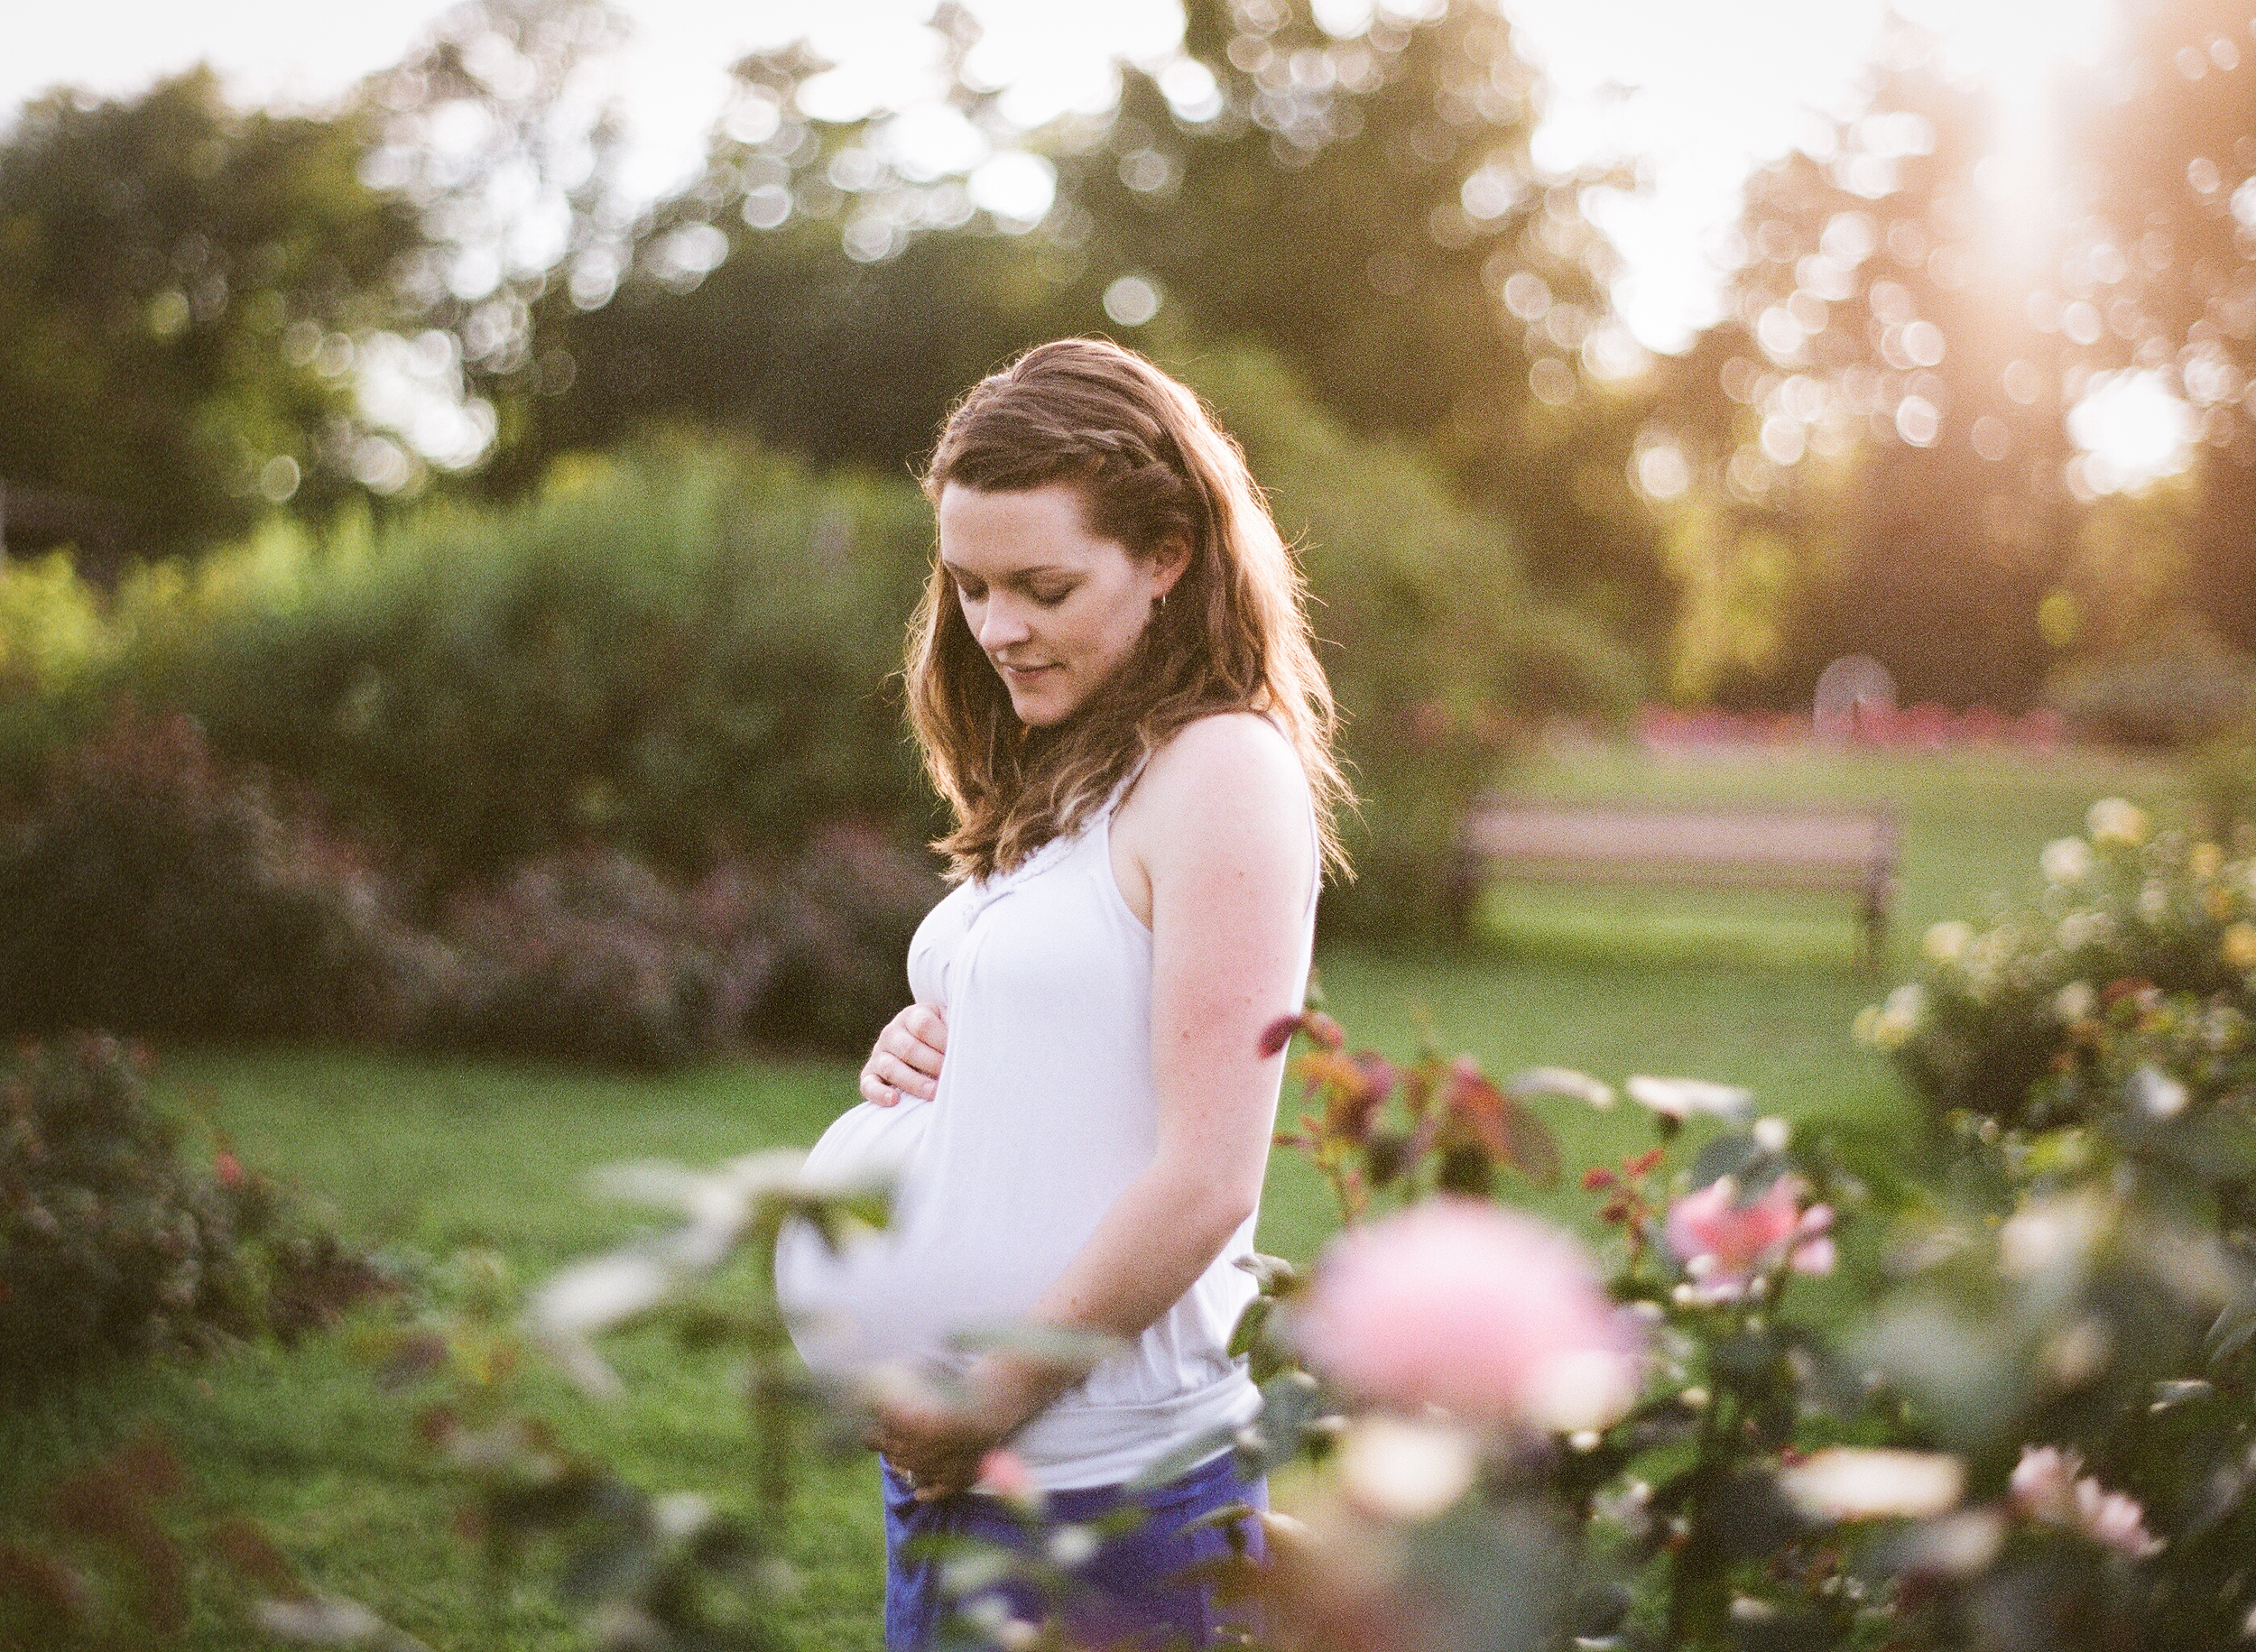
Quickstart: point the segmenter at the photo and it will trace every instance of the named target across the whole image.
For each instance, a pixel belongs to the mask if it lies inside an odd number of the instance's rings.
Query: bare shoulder
[[[1254,713],[1230,713],[1207,715],[1184,726],[1154,753],[1123,808],[1121,823],[1137,859],[1154,869],[1194,860],[1204,866],[1266,864],[1301,887],[1309,874],[1308,790],[1297,752],[1277,727]]]
[[[1254,712],[1216,713],[1186,724],[1153,754],[1135,791],[1165,800],[1170,810],[1184,809],[1201,815],[1250,808],[1261,814],[1280,804],[1291,804],[1296,814],[1303,808],[1308,786],[1296,751],[1271,722]]]

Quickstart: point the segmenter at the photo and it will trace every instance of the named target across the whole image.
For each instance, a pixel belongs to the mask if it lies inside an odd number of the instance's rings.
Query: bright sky
[[[1500,0],[1551,89],[1536,142],[1537,162],[1563,171],[1598,158],[1633,162],[1649,189],[1595,199],[1593,210],[1628,263],[1615,299],[1629,328],[1650,349],[1678,349],[1721,313],[1724,274],[1715,254],[1737,217],[1749,169],[1824,135],[1816,111],[1854,115],[1859,75],[1884,16],[1885,0]],[[56,82],[128,92],[202,57],[216,64],[238,98],[317,105],[403,52],[447,0],[312,6],[292,0],[75,0],[75,4],[17,7],[0,60],[0,112]],[[691,173],[727,92],[726,64],[749,48],[806,34],[824,54],[854,65],[831,91],[843,105],[914,85],[929,71],[929,0],[619,0],[636,27],[620,84],[633,144],[628,185],[654,198]],[[1182,19],[1174,0],[1060,5],[1055,0],[970,0],[990,34],[982,48],[984,77],[1006,88],[1005,112],[1030,124],[1072,106],[1103,109],[1113,96],[1114,55],[1158,67],[1178,51]],[[2049,55],[2089,60],[2107,47],[2112,0],[1896,0],[1896,11],[1939,29],[1964,69],[2002,91],[2003,158],[2023,174],[2040,173],[2049,157],[2037,83]],[[1368,14],[1372,0],[1317,0],[1319,18],[1341,30]],[[1412,11],[1422,0],[1380,0]]]

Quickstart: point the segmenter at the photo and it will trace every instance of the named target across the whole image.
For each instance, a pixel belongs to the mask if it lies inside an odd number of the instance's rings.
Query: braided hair
[[[1144,560],[1172,541],[1189,548],[1186,569],[1107,684],[1058,726],[1031,729],[1019,723],[1004,687],[965,622],[938,559],[911,628],[906,672],[910,715],[928,773],[954,814],[955,828],[937,842],[956,878],[985,878],[1011,869],[1051,838],[1074,832],[1137,765],[1188,723],[1215,712],[1255,711],[1273,717],[1294,743],[1316,799],[1327,864],[1345,870],[1334,822],[1348,789],[1331,751],[1337,717],[1313,647],[1299,571],[1237,446],[1193,392],[1142,355],[1104,339],[1071,338],[1038,346],[971,389],[948,416],[922,483],[935,506],[948,485],[1008,494],[1067,483],[1079,493],[1088,530]]]

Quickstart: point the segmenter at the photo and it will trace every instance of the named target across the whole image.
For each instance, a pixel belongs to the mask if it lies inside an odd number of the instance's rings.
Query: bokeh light
[[[2095,375],[2088,391],[2067,413],[2067,431],[2083,452],[2072,463],[2071,482],[2088,495],[2137,490],[2186,468],[2196,429],[2192,411],[2155,371],[2131,370]]]

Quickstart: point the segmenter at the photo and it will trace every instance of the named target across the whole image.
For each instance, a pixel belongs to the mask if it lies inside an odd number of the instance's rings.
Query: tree
[[[1649,632],[1665,622],[1669,590],[1653,560],[1650,525],[1623,482],[1634,400],[1595,387],[1585,365],[1615,366],[1636,354],[1604,310],[1608,251],[1580,213],[1577,180],[1540,180],[1527,155],[1533,88],[1499,13],[1475,5],[1419,15],[1382,7],[1354,35],[1336,37],[1285,0],[1197,0],[1180,57],[1162,67],[1123,66],[1117,107],[1024,134],[966,67],[977,26],[954,7],[935,18],[946,65],[929,102],[838,121],[809,116],[800,90],[829,66],[799,48],[747,58],[699,183],[654,210],[618,283],[552,283],[534,323],[572,362],[572,389],[540,401],[507,475],[531,474],[543,453],[614,440],[643,419],[744,421],[800,451],[898,467],[922,456],[950,399],[1014,350],[1048,336],[1137,325],[1136,299],[1159,307],[1147,340],[1253,340],[1273,350],[1355,429],[1428,443],[1467,496],[1523,526],[1536,577],[1553,588],[1603,597],[1617,621]],[[966,172],[1013,148],[1038,153],[1055,177],[1055,199],[1032,225],[977,203]],[[946,135],[959,159],[937,167],[904,136],[913,123]]]
[[[2095,366],[2150,368],[2194,407],[2199,441],[2194,466],[2203,505],[2190,527],[2188,599],[2243,650],[2256,650],[2256,403],[2248,399],[2256,376],[2256,8],[2244,0],[2133,0],[2122,9],[2126,50],[2084,89],[2079,160],[2093,185],[2092,210],[2077,221],[2062,262],[2064,294],[2084,286],[2107,325],[2086,357]]]
[[[353,414],[351,332],[391,315],[390,271],[417,240],[411,219],[356,176],[366,136],[358,125],[230,111],[208,69],[196,69],[129,101],[93,101],[60,91],[29,105],[0,153],[0,475],[10,485],[108,502],[140,549],[185,549],[241,530],[272,503],[319,509],[351,492],[361,428]]]
[[[461,0],[440,16],[402,61],[369,77],[357,90],[354,106],[371,140],[361,174],[411,209],[421,236],[396,272],[402,309],[419,324],[452,340],[453,392],[468,408],[454,466],[485,461],[496,438],[503,455],[519,446],[533,396],[569,386],[571,356],[538,347],[533,310],[551,286],[606,300],[632,254],[638,210],[623,197],[618,180],[624,136],[605,82],[604,60],[624,43],[630,25],[609,0]]]
[[[1767,591],[1778,645],[1765,660],[1737,662],[1749,692],[1801,694],[1826,659],[1851,651],[1879,654],[1914,697],[2027,702],[2069,651],[2125,645],[2196,609],[2246,643],[2256,641],[2256,572],[2246,538],[2256,445],[2236,404],[2248,382],[2256,322],[2256,235],[2233,211],[2256,219],[2256,187],[2234,182],[2256,167],[2245,121],[2247,5],[2140,5],[2131,14],[2131,51],[2090,70],[2060,65],[2021,102],[1946,73],[1939,42],[1899,24],[1875,66],[1869,106],[1840,128],[1831,152],[1799,154],[1756,179],[1749,190],[1736,315],[1686,361],[1672,441],[1693,457],[1713,583],[1725,586],[1784,545],[1791,573]],[[2070,442],[2067,417],[2106,372],[2144,368],[2194,403],[2202,421],[2199,509],[2093,505],[2107,477]],[[2177,558],[2157,535],[2189,537],[2188,573],[2166,597],[2154,583]],[[2066,152],[2045,152],[2048,126],[2066,136]],[[2125,546],[2145,544],[2131,570]]]

